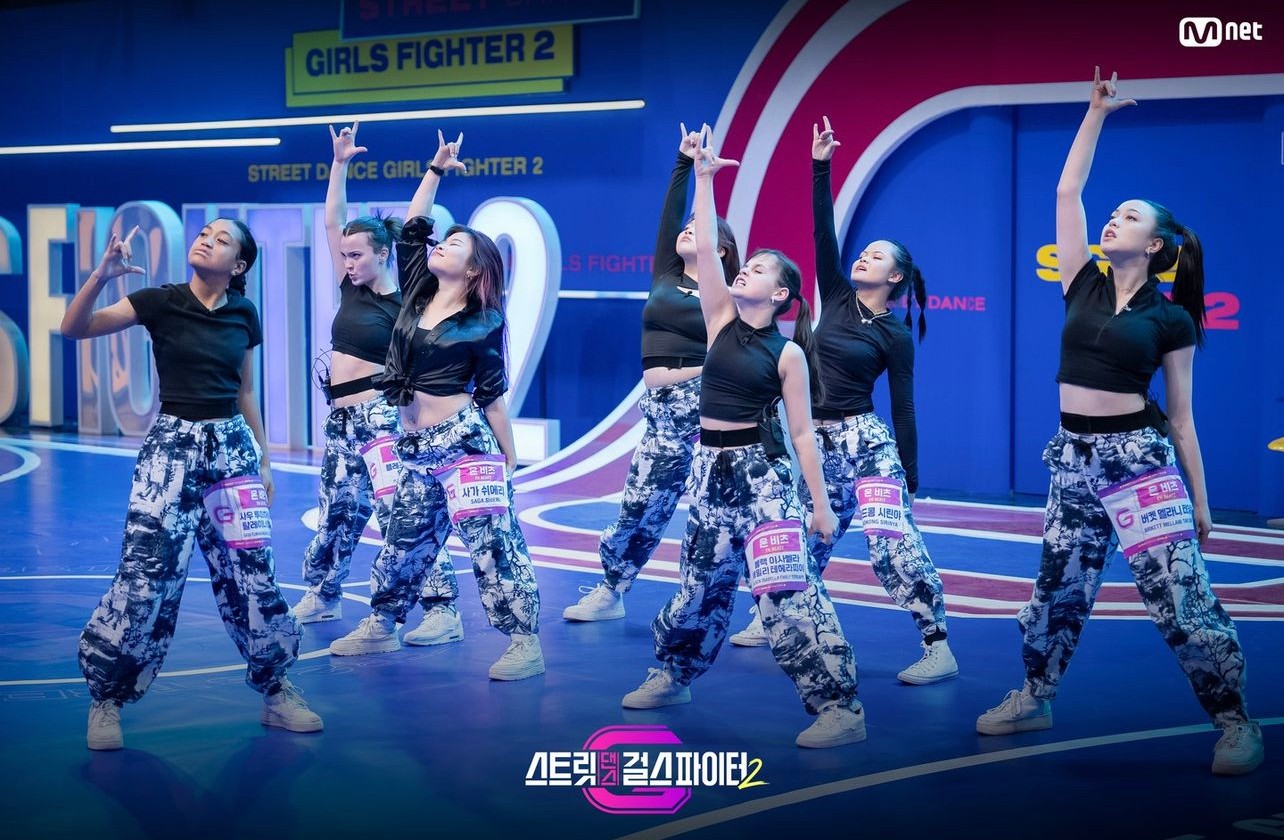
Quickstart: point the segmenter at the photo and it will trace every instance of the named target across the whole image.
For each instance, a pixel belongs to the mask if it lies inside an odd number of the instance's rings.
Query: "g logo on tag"
[[[214,518],[221,524],[225,525],[232,522],[235,518],[235,513],[229,506],[221,505],[214,509]]]
[[[1127,529],[1132,527],[1135,523],[1135,517],[1132,511],[1124,509],[1119,511],[1116,517],[1116,523],[1121,528]]]

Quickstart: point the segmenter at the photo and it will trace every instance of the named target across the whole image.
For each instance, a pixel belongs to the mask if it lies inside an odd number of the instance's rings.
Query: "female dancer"
[[[826,116],[823,132],[813,125],[813,202],[816,269],[823,306],[815,334],[825,399],[812,406],[829,502],[839,521],[834,542],[846,532],[859,506],[873,570],[894,602],[910,611],[922,636],[923,656],[897,676],[908,684],[931,684],[955,677],[959,668],[946,640],[946,619],[942,582],[928,554],[911,510],[918,483],[916,422],[913,395],[914,348],[908,312],[904,326],[889,314],[888,301],[899,299],[913,289],[919,305],[919,340],[926,334],[923,310],[926,298],[923,276],[904,245],[891,240],[877,240],[868,244],[851,268],[850,283],[841,268],[833,214],[830,163],[837,141]],[[873,410],[872,387],[885,370],[888,377],[895,437]],[[833,544],[813,539],[810,547],[823,574],[832,552]],[[733,644],[752,643],[763,635],[757,618],[746,630],[731,637]],[[813,500],[804,488],[804,502],[813,509]]]
[[[1050,705],[1089,616],[1116,541],[1122,548],[1147,610],[1191,682],[1198,700],[1223,734],[1214,747],[1213,773],[1231,775],[1252,772],[1263,760],[1262,734],[1244,706],[1244,659],[1232,621],[1212,591],[1199,544],[1212,529],[1201,455],[1192,414],[1193,349],[1203,341],[1203,251],[1194,232],[1177,222],[1169,210],[1148,200],[1127,200],[1114,210],[1102,232],[1100,246],[1111,266],[1104,274],[1090,253],[1082,197],[1102,127],[1108,114],[1135,101],[1116,99],[1116,77],[1104,83],[1096,69],[1090,105],[1072,145],[1057,188],[1057,246],[1066,311],[1059,373],[1061,426],[1042,456],[1052,473],[1040,569],[1031,599],[1018,616],[1023,635],[1024,685],[977,719],[977,732],[993,735],[1047,729],[1053,724]],[[1169,420],[1146,395],[1155,370],[1163,367]],[[1177,266],[1171,302],[1160,292],[1155,274],[1171,268]]]
[[[431,195],[447,168],[463,168],[456,158],[460,141],[441,144],[410,209],[397,255],[405,283],[405,300],[395,328],[384,372],[376,382],[391,403],[399,407],[404,433],[396,445],[403,467],[393,497],[384,545],[372,568],[372,611],[352,633],[330,644],[331,654],[356,655],[399,650],[396,624],[403,621],[452,524],[470,552],[481,598],[491,625],[512,638],[506,653],[489,670],[492,679],[513,680],[536,676],[545,670],[537,633],[539,599],[532,563],[512,505],[511,471],[516,462],[511,425],[502,395],[508,389],[504,354],[503,265],[498,249],[488,236],[460,224],[449,228],[443,241],[430,248],[431,221],[419,215],[431,209]]]
[[[689,683],[710,667],[725,637],[738,580],[746,570],[778,663],[793,680],[808,712],[820,717],[795,740],[800,747],[829,747],[865,740],[865,719],[856,694],[856,663],[802,534],[802,515],[775,407],[782,398],[805,480],[817,496],[825,493],[818,453],[811,431],[809,391],[819,386],[806,357],[812,346],[809,308],[800,294],[802,277],[796,265],[778,251],[760,250],[751,255],[729,289],[714,251],[716,238],[712,178],[717,169],[737,163],[717,158],[706,143],[696,164],[695,229],[700,299],[709,341],[700,399],[700,444],[695,452],[691,482],[694,498],[680,555],[681,587],[652,623],[660,666],[621,702],[625,708],[649,708],[690,702]],[[819,505],[808,530],[827,540],[837,524],[832,510]],[[776,318],[798,300],[798,332],[793,342],[781,335]]]
[[[394,445],[401,432],[397,410],[374,388],[373,377],[381,372],[402,298],[394,272],[390,249],[402,230],[401,220],[364,216],[347,222],[346,184],[349,161],[368,148],[356,145],[357,122],[336,134],[330,127],[334,153],[325,205],[325,225],[341,301],[332,324],[332,350],[329,373],[324,385],[332,410],[325,424],[326,444],[320,480],[318,529],[304,556],[303,577],[309,588],[292,611],[302,624],[341,618],[341,585],[348,576],[352,552],[374,508],[381,532],[386,531],[389,503],[400,468]],[[420,596],[426,612],[421,626],[403,637],[410,644],[434,645],[462,640],[463,628],[454,600],[458,593],[452,562],[444,546]]]
[[[188,253],[191,281],[140,290],[96,311],[93,303],[109,280],[145,270],[131,263],[133,230],[123,240],[113,235],[97,268],[69,305],[61,326],[62,335],[75,340],[107,335],[141,323],[151,336],[161,399],[160,412],[142,444],[134,471],[120,566],[80,637],[79,660],[92,697],[86,737],[90,750],[121,749],[120,706],[141,699],[159,670],[172,638],[194,543],[199,545],[210,570],[214,595],[225,627],[248,664],[246,682],[265,696],[261,723],[300,732],[320,731],[323,725],[284,675],[296,659],[302,631],[275,581],[269,510],[275,492],[262,422],[253,387],[253,351],[263,336],[256,307],[245,297],[244,275],[256,258],[258,248],[248,228],[237,220],[218,219],[203,227]]]
[[[688,133],[680,123],[682,140],[662,209],[653,266],[653,282],[643,313],[642,356],[643,380],[647,389],[638,403],[647,423],[643,438],[634,453],[617,518],[602,534],[599,550],[605,578],[562,613],[565,620],[586,621],[624,618],[623,598],[660,541],[681,496],[690,469],[698,423],[700,378],[707,342],[696,281],[695,244],[692,224],[681,225],[693,160],[698,151],[699,133]],[[719,217],[717,253],[728,285],[740,268],[739,252],[729,225]]]

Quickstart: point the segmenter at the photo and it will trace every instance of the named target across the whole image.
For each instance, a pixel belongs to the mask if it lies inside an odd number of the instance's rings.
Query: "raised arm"
[[[699,133],[687,131],[684,124],[680,123],[681,140],[678,154],[665,195],[658,227],[653,266],[653,275],[657,277],[681,273],[684,265],[682,258],[676,252],[676,240],[683,227],[687,192],[693,164],[699,148]]]
[[[1099,67],[1095,67],[1089,108],[1072,143],[1057,187],[1056,206],[1056,243],[1060,279],[1064,295],[1068,291],[1071,281],[1090,258],[1086,216],[1082,201],[1082,193],[1090,172],[1097,144],[1106,116],[1120,108],[1136,104],[1135,100],[1119,100],[1116,96],[1117,74],[1113,74],[1110,80],[1102,81]]]
[[[113,234],[109,239],[108,246],[99,263],[68,306],[60,326],[61,335],[70,339],[86,339],[118,332],[138,323],[138,317],[133,305],[127,298],[98,310],[92,308],[95,301],[108,281],[127,274],[144,274],[145,270],[140,266],[131,264],[132,252],[130,241],[141,229],[136,225],[123,240]]]
[[[1194,345],[1164,353],[1162,363],[1166,387],[1166,403],[1172,441],[1190,489],[1196,527],[1200,541],[1206,541],[1212,529],[1212,524],[1201,451],[1197,436],[1192,407]]]
[[[429,167],[411,200],[407,214],[407,220],[422,216],[427,217],[431,215],[431,210],[440,181],[447,171],[454,170],[466,173],[466,165],[459,161],[457,157],[462,144],[464,135],[460,132],[456,141],[449,143],[445,141],[442,132],[438,129],[439,146]]]
[[[738,165],[738,161],[721,159],[714,154],[710,146],[709,127],[705,124],[702,134],[706,139],[695,163],[696,183],[694,202],[694,228],[697,250],[697,278],[701,304],[709,345],[713,343],[720,331],[736,317],[735,305],[726,284],[724,268],[717,254],[718,241],[716,212],[713,189],[713,176],[720,168]]]
[[[333,159],[330,170],[325,205],[324,221],[336,280],[341,281],[345,274],[343,258],[341,252],[342,231],[347,222],[347,203],[346,190],[347,176],[350,160],[358,154],[368,151],[365,146],[356,146],[356,135],[359,123],[354,121],[353,126],[342,128],[338,134],[329,126],[333,147]]]
[[[833,150],[842,144],[835,140],[828,118],[824,117],[824,131],[814,124],[812,150],[814,243],[817,280],[822,299],[826,303],[833,298],[851,293],[851,285],[842,267],[840,250],[836,234],[830,173]]]

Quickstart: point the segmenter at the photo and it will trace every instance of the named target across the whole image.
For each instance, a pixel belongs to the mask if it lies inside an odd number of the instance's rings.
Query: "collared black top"
[[[401,289],[385,295],[376,294],[368,285],[353,284],[346,274],[340,284],[340,305],[332,323],[332,350],[374,363],[384,364],[392,334],[402,303]]]
[[[766,327],[753,328],[737,317],[721,330],[708,350],[703,371],[700,399],[700,416],[730,422],[756,423],[760,420],[765,409],[781,396],[781,382],[778,365],[781,354],[789,339],[782,335],[774,322]]]
[[[707,346],[707,335],[699,300],[696,281],[684,275],[684,262],[676,252],[675,242],[682,229],[686,197],[693,160],[680,152],[665,197],[658,230],[653,269],[653,283],[642,314],[643,327],[641,347],[643,368],[700,366],[704,362]]]
[[[1159,279],[1153,276],[1137,291],[1125,307],[1116,314],[1116,290],[1112,276],[1102,272],[1093,257],[1078,273],[1064,294],[1066,316],[1061,338],[1061,357],[1056,382],[1081,386],[1109,392],[1147,394],[1154,372],[1160,367],[1165,353],[1197,344],[1194,325],[1188,312],[1165,297],[1159,290]]]
[[[239,413],[237,402],[241,385],[241,370],[247,351],[262,342],[261,324],[255,305],[237,291],[228,290],[224,306],[209,310],[196,298],[188,283],[141,289],[127,296],[137,315],[139,322],[150,334],[158,378],[162,412],[192,421],[234,416]]]
[[[918,480],[916,415],[913,396],[914,346],[911,330],[891,312],[871,318],[872,313],[863,309],[843,268],[835,228],[830,180],[830,161],[813,161],[813,205],[816,272],[822,302],[821,315],[815,331],[820,378],[824,388],[824,401],[813,406],[813,416],[824,421],[874,411],[873,390],[875,382],[886,370],[891,400],[892,426],[909,493],[917,492]]]
[[[477,405],[484,408],[502,395],[508,388],[504,350],[504,317],[501,311],[470,306],[444,319],[430,330],[419,329],[418,323],[436,280],[427,268],[428,249],[434,245],[428,238],[433,222],[421,216],[406,222],[397,250],[405,298],[392,335],[383,372],[374,377],[375,384],[393,405],[410,405],[415,391],[442,396],[464,393],[472,382],[472,396]]]

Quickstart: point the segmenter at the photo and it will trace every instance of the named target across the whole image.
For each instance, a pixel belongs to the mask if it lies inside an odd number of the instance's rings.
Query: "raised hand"
[[[705,123],[698,136],[701,144],[698,155],[695,159],[696,174],[698,178],[710,178],[719,170],[725,167],[739,167],[739,161],[720,158],[713,152],[712,145],[711,128]]]
[[[1117,72],[1112,74],[1111,78],[1106,82],[1101,79],[1100,69],[1098,65],[1094,69],[1094,76],[1090,101],[1090,108],[1101,110],[1108,114],[1125,107],[1138,104],[1135,99],[1117,99]]]
[[[343,127],[337,135],[333,126],[329,126],[333,144],[333,159],[336,164],[342,164],[346,163],[358,154],[369,151],[366,147],[354,145],[359,122],[355,121],[351,127]]]
[[[146,274],[145,268],[132,264],[132,249],[129,241],[140,232],[140,226],[135,226],[123,240],[114,234],[110,237],[107,248],[94,272],[100,282],[128,274]]]
[[[465,135],[460,131],[457,140],[447,144],[440,129],[438,131],[439,147],[433,159],[432,164],[446,170],[456,170],[466,174],[467,170],[466,165],[457,159]]]
[[[698,157],[700,145],[700,134],[697,132],[688,132],[684,123],[680,123],[681,140],[679,150],[679,152],[694,160]]]
[[[834,150],[842,144],[834,138],[834,134],[827,116],[823,117],[824,130],[820,131],[817,125],[813,124],[812,156],[814,160],[825,161],[831,160]]]

